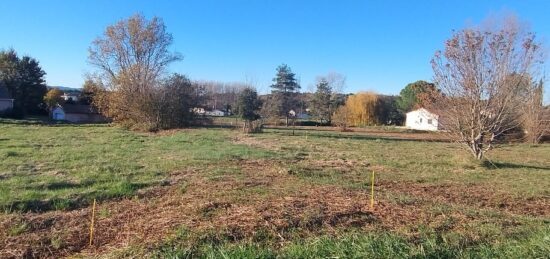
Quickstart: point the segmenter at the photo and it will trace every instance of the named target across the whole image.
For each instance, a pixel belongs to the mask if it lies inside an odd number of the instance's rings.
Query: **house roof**
[[[436,115],[438,114],[432,112],[429,110],[425,108],[420,108],[407,112],[407,114],[409,113],[421,111],[421,112],[425,112]]]
[[[62,108],[65,113],[82,114],[99,114],[99,112],[94,107],[90,105],[70,104],[64,104],[62,107]]]
[[[12,99],[11,95],[9,93],[8,89],[4,85],[0,84],[0,99]]]

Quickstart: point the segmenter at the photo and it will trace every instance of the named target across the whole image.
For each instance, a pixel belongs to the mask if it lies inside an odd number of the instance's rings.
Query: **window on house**
[[[432,119],[428,119],[427,123],[430,124],[432,124]]]
[[[419,122],[422,123],[423,119],[421,118],[420,117]]]

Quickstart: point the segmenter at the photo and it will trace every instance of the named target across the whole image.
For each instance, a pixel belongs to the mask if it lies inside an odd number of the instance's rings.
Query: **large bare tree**
[[[89,63],[98,68],[101,81],[108,91],[103,92],[108,96],[97,99],[104,101],[97,103],[99,109],[114,120],[132,126],[142,124],[148,128],[158,128],[158,118],[154,99],[158,94],[158,88],[169,64],[176,61],[181,60],[181,55],[170,51],[169,47],[173,41],[172,35],[166,31],[166,27],[161,19],[156,17],[148,20],[141,15],[137,14],[127,19],[120,21],[113,25],[108,26],[102,36],[93,41],[92,45],[89,49]]]
[[[453,139],[467,146],[475,158],[482,159],[486,151],[490,150],[497,139],[508,131],[520,127],[522,123],[521,114],[522,105],[527,101],[525,93],[526,89],[525,80],[534,80],[543,61],[542,49],[534,34],[526,30],[512,17],[507,17],[489,27],[473,27],[454,32],[446,42],[444,51],[437,51],[432,61],[432,65],[434,72],[434,82],[440,91],[433,95],[435,101],[429,107],[440,115],[440,124],[450,135]]]

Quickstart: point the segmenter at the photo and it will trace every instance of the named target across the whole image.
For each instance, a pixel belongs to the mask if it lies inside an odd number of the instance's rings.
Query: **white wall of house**
[[[52,119],[55,120],[65,120],[65,113],[61,107],[57,107],[52,110]]]
[[[13,109],[13,99],[0,99],[0,112],[1,112]]]
[[[437,131],[439,126],[439,116],[430,112],[423,108],[422,108],[406,113],[406,121],[405,126],[408,128],[418,130]]]
[[[206,115],[208,116],[221,117],[225,116],[225,112],[224,112],[220,110],[215,110],[211,111],[206,111],[205,114]]]
[[[79,100],[79,96],[77,95],[73,95],[64,93],[66,94],[62,95],[62,98],[66,101],[72,100],[74,102],[78,102]]]

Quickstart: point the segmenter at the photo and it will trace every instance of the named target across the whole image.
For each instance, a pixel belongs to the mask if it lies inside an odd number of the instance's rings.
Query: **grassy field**
[[[151,134],[131,132],[107,125],[48,125],[32,121],[0,120],[0,257],[62,257],[66,256],[116,258],[127,257],[182,258],[317,258],[321,257],[354,258],[422,257],[473,258],[547,258],[550,253],[550,145],[529,146],[521,144],[505,145],[488,154],[491,162],[479,163],[453,143],[425,141],[410,132],[412,141],[379,130],[343,133],[305,128],[299,130],[269,129],[263,134],[245,135],[230,129],[184,129]],[[90,203],[94,198],[98,200],[94,244],[89,247]],[[376,172],[374,209],[370,210],[370,173]]]

